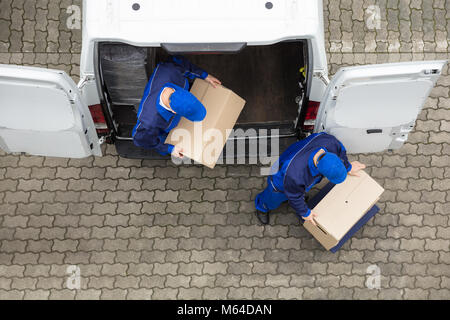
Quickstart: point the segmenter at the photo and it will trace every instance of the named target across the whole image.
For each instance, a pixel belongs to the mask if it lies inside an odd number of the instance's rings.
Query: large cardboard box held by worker
[[[226,142],[245,104],[244,100],[232,91],[222,86],[215,88],[207,82],[200,79],[196,79],[190,92],[203,103],[207,111],[205,119],[200,122],[193,122],[183,117],[177,127],[170,132],[165,142],[167,144],[177,145],[183,148],[183,154],[189,158],[210,168],[214,168],[218,160]]]
[[[344,182],[333,187],[329,193],[312,209],[318,216],[314,219],[317,225],[316,227],[309,221],[305,221],[304,226],[328,251],[338,244],[338,243],[346,234],[365,214],[379,199],[384,190],[381,186],[364,171],[360,171],[360,177],[352,176],[348,175]]]

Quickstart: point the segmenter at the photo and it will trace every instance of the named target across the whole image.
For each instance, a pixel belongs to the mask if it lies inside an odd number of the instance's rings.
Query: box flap
[[[318,216],[315,220],[328,234],[332,235],[335,239],[340,240],[351,228],[376,202],[382,194],[384,190],[376,181],[363,171],[360,171],[360,177],[348,176],[344,182],[335,186],[321,201],[314,209]]]
[[[207,110],[207,115],[203,121],[195,123],[183,117],[177,127],[170,132],[165,143],[181,146],[184,150],[184,155],[199,163],[201,163],[210,168],[214,167],[233,128],[245,104],[245,100],[238,96],[234,92],[222,86],[213,87],[205,81],[200,79],[196,79],[190,92],[201,101]]]

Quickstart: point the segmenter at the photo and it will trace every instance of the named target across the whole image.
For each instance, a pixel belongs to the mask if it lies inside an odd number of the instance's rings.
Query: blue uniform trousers
[[[265,190],[257,195],[255,199],[255,203],[256,209],[263,212],[267,212],[276,209],[284,202],[288,200],[287,196],[284,193],[277,190],[275,188],[273,185],[271,176],[269,176],[267,180],[268,185]]]

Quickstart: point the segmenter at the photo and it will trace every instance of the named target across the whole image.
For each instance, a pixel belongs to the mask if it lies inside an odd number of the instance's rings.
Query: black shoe
[[[266,213],[258,210],[256,210],[256,216],[260,222],[264,225],[265,225],[269,224],[270,220],[269,216],[269,212]]]

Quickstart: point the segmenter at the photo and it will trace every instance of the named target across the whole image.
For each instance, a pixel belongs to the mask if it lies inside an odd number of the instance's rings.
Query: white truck
[[[317,0],[83,0],[82,49],[80,68],[80,81],[77,86],[63,71],[0,64],[0,148],[8,152],[22,152],[33,155],[79,158],[102,155],[100,146],[102,142],[114,143],[120,156],[136,158],[150,158],[159,157],[154,152],[133,146],[131,131],[136,121],[136,109],[147,81],[155,65],[171,54],[183,54],[191,61],[217,77],[228,87],[246,99],[247,103],[235,128],[278,129],[278,134],[268,138],[279,138],[281,149],[308,133],[325,131],[337,137],[346,147],[349,153],[377,152],[400,148],[407,139],[418,115],[442,71],[446,61],[426,61],[358,66],[342,68],[329,81],[324,39],[323,3]],[[247,139],[262,138],[258,134]]]

